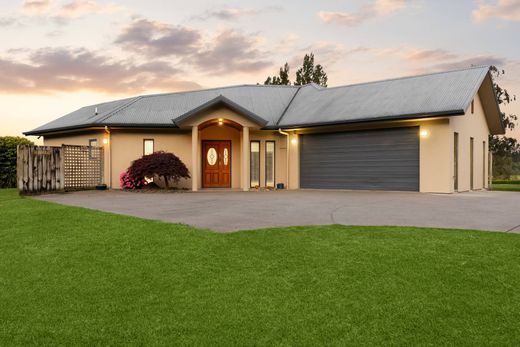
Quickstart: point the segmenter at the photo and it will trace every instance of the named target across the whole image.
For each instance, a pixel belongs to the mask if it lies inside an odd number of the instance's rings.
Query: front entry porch
[[[250,188],[249,154],[250,134],[250,126],[258,128],[258,125],[253,124],[249,121],[240,119],[235,115],[228,113],[224,115],[222,111],[216,110],[211,114],[212,118],[205,117],[195,124],[191,125],[192,133],[192,168],[191,172],[192,180],[192,190],[196,191],[202,188],[217,188],[238,189],[246,191]]]
[[[176,124],[180,129],[191,130],[191,165],[190,169],[192,191],[197,191],[201,189],[219,189],[248,191],[252,188],[274,188],[277,184],[281,184],[290,189],[298,189],[298,171],[289,167],[298,168],[298,154],[297,135],[284,133],[277,130],[263,130],[267,122],[223,97],[217,97],[212,101],[184,115]],[[289,143],[292,139],[290,151]]]

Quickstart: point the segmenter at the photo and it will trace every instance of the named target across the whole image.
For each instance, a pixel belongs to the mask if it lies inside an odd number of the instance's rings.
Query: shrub
[[[23,137],[5,136],[0,138],[0,188],[12,188],[16,187],[16,157],[17,145],[33,145],[35,144],[31,141]]]
[[[145,184],[146,183],[144,179],[141,179],[135,180],[125,171],[120,174],[120,187],[123,189],[138,189],[142,188]]]
[[[134,161],[128,169],[129,176],[136,180],[142,180],[146,177],[152,177],[156,176],[161,177],[164,179],[167,189],[169,181],[176,183],[182,178],[191,178],[188,170],[184,163],[174,154],[162,151],[158,151]]]

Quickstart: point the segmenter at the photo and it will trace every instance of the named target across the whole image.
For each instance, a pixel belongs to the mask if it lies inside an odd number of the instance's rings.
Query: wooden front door
[[[202,141],[202,186],[205,188],[231,188],[231,141],[211,141]]]

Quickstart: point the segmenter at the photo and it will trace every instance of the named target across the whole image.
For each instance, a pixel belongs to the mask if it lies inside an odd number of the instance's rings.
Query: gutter
[[[287,182],[287,186],[286,188],[288,191],[289,187],[289,168],[290,148],[289,133],[286,132],[279,128],[278,131],[280,134],[285,135],[287,140],[286,143],[287,150],[286,161],[286,168]]]

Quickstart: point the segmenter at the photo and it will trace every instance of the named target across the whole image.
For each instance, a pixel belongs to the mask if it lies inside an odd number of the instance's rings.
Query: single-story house
[[[219,187],[248,190],[253,187],[275,187],[279,182],[289,189],[367,189],[450,193],[487,188],[490,160],[488,153],[488,135],[505,133],[488,66],[328,88],[312,84],[299,86],[243,85],[184,92],[140,96],[84,107],[24,134],[43,136],[45,145],[75,144],[105,146],[104,181],[110,188],[118,188],[120,174],[136,159],[153,151],[162,150],[175,153],[190,170],[191,178],[180,182],[180,186],[194,190]]]

